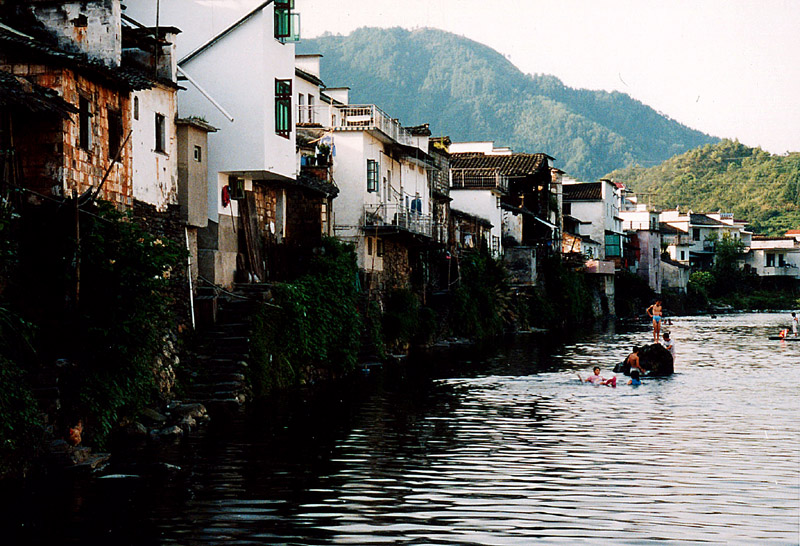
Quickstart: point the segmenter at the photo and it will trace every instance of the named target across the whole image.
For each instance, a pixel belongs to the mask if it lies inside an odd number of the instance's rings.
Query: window
[[[382,257],[384,253],[384,243],[382,239],[376,239],[376,256],[378,257]]]
[[[562,206],[563,212],[563,214],[568,215],[572,214],[571,213],[571,203],[563,203],[563,208]]]
[[[685,251],[681,251],[680,254],[680,259],[681,261],[685,261]]]
[[[372,243],[372,238],[368,237],[366,238],[367,246],[367,254],[368,256],[372,256],[373,252]]]
[[[304,123],[306,118],[305,111],[305,96],[302,92],[298,96],[298,123]]]
[[[244,199],[244,179],[232,175],[228,177],[228,184],[230,196],[231,200],[239,200]]]
[[[91,119],[92,115],[90,101],[86,98],[80,95],[79,100],[79,137],[78,146],[88,151],[91,145]]]
[[[778,254],[778,266],[780,267],[784,267],[786,266],[785,255],[783,254]]]
[[[701,230],[698,228],[693,228],[692,231],[692,236],[694,241],[700,241],[701,234]]]
[[[283,80],[275,79],[275,133],[287,139],[291,136],[292,123],[291,114],[292,88],[292,80]]]
[[[202,150],[201,146],[195,145],[193,151],[193,157],[195,161],[200,162],[202,161]]]
[[[605,234],[605,251],[606,257],[617,257],[621,256],[621,251],[620,236],[617,234]]]
[[[299,34],[299,14],[293,13],[294,5],[294,0],[275,0],[274,5],[274,37],[283,43],[293,41],[298,41],[300,37]]]
[[[122,117],[120,111],[108,110],[108,135],[109,157],[118,161],[121,154],[122,134],[123,130],[122,125]]]
[[[156,113],[155,116],[155,152],[166,153],[166,120],[164,115]]]
[[[656,260],[657,258],[657,250],[658,249],[654,248],[652,250],[652,256],[653,260]]]
[[[766,253],[766,267],[774,267],[775,265],[775,254],[770,253]]]
[[[379,189],[379,179],[378,175],[379,171],[379,166],[378,161],[371,159],[367,159],[367,192],[377,192]]]
[[[313,108],[314,106],[314,96],[309,94],[308,97],[308,122],[311,123],[315,123],[315,116]]]
[[[133,117],[135,120],[139,120],[139,99],[138,97],[134,97],[133,102]]]

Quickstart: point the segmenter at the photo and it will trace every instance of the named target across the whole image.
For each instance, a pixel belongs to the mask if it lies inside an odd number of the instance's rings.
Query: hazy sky
[[[571,87],[623,91],[677,121],[715,136],[739,139],[742,143],[780,154],[800,150],[800,0],[345,0],[296,0],[296,9],[301,15],[301,34],[309,39],[326,32],[346,34],[361,26],[418,28],[433,27],[456,33],[489,46],[507,56],[522,72],[552,74]],[[261,0],[196,0],[208,4],[235,4],[252,7]]]

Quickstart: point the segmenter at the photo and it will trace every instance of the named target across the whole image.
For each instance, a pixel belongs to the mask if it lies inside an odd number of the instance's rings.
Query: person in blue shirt
[[[640,373],[638,369],[631,369],[630,374],[631,379],[629,380],[628,385],[637,386],[642,384],[641,380],[640,379]]]

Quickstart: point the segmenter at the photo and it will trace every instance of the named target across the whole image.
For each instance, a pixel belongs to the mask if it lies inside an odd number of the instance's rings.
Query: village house
[[[623,246],[626,240],[622,227],[620,212],[622,205],[622,189],[610,180],[603,180],[591,183],[584,183],[568,177],[563,177],[562,189],[563,215],[577,219],[581,237],[585,236],[594,243],[598,243],[596,248],[598,255],[585,263],[584,270],[596,283],[598,292],[601,296],[599,313],[614,315],[614,294],[615,290],[614,275],[616,270],[623,268]],[[567,243],[563,241],[562,248]]]
[[[15,77],[16,85],[51,89],[71,107],[59,109],[70,115],[38,116],[31,123],[18,121],[12,125],[15,153],[29,202],[40,202],[44,199],[86,194],[109,201],[123,208],[132,207],[133,201],[131,144],[123,138],[131,129],[130,95],[132,91],[150,88],[153,84],[148,78],[122,67],[121,12],[119,2],[65,2],[6,2],[3,6],[3,23],[0,27],[0,70]],[[19,113],[6,111],[6,121],[18,118]]]
[[[636,249],[634,260],[625,260],[631,270],[645,280],[650,288],[656,293],[661,293],[663,276],[661,253],[661,236],[659,224],[659,213],[646,204],[638,202],[634,196],[628,196],[623,201],[624,205],[619,214],[622,220],[622,228],[630,245]]]
[[[689,265],[692,270],[708,270],[713,264],[716,241],[722,240],[725,236],[741,240],[744,245],[748,246],[752,234],[744,229],[744,222],[734,220],[733,215],[728,213],[719,213],[703,214],[690,211],[683,213],[676,209],[662,211],[660,215],[660,222],[673,229],[662,229],[662,237],[667,246],[667,251],[673,260],[683,264]]]
[[[752,236],[749,247],[745,255],[744,270],[755,274],[761,277],[800,279],[800,238],[787,233],[787,236],[772,237],[762,236]]]
[[[282,279],[298,274],[309,260],[313,249],[328,231],[330,200],[337,193],[325,174],[302,171],[303,142],[297,140],[298,111],[298,83],[308,83],[295,66],[294,42],[298,39],[298,14],[293,12],[293,1],[265,1],[238,19],[228,20],[223,9],[189,0],[178,0],[161,6],[157,13],[153,3],[131,3],[129,7],[140,14],[183,29],[190,49],[183,47],[177,65],[179,81],[185,88],[177,96],[180,118],[200,120],[219,130],[210,137],[207,158],[208,182],[208,222],[199,234],[199,262],[201,281],[229,288],[236,282],[256,282]]]

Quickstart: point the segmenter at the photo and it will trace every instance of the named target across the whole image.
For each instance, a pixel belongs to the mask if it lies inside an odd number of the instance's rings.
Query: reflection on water
[[[48,500],[49,519],[61,526],[56,534],[26,508],[27,540],[58,537],[58,544],[484,544],[488,545],[559,544],[797,544],[800,540],[800,428],[798,424],[797,367],[800,362],[800,344],[766,340],[787,320],[782,314],[746,314],[676,319],[671,331],[677,347],[676,374],[669,378],[648,380],[638,387],[627,386],[622,375],[617,389],[579,384],[575,372],[586,374],[597,364],[607,376],[633,345],[650,341],[648,329],[597,335],[550,351],[535,351],[541,340],[522,339],[485,363],[443,368],[422,378],[374,377],[353,392],[330,392],[317,398],[281,406],[240,421],[216,427],[180,445],[171,456],[184,472],[169,477],[150,475],[130,483],[102,484],[93,481],[76,494]]]

